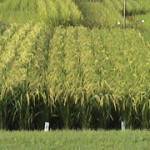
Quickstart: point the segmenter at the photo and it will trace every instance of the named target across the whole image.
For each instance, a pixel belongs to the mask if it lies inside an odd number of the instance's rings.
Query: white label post
[[[125,129],[125,121],[121,121],[121,130],[124,131]]]
[[[44,131],[49,131],[49,122],[45,122]]]

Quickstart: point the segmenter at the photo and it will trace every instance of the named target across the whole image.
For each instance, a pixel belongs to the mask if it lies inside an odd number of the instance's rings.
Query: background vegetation
[[[39,0],[34,2],[15,0],[16,1],[5,0],[0,2],[0,92],[0,118],[1,128],[6,129],[42,129],[45,121],[49,121],[51,128],[81,129],[90,128],[94,129],[101,128],[109,129],[113,128],[117,129],[120,128],[120,122],[124,120],[128,128],[150,128],[150,83],[149,85],[150,65],[150,51],[149,34],[150,18],[149,14],[150,6],[148,1],[128,1],[126,6],[127,10],[127,28],[123,31],[122,26],[122,3],[118,1],[113,2],[109,0],[87,2],[67,0],[62,1],[58,0],[55,1],[51,0],[47,1]]]
[[[12,0],[14,1],[8,0],[1,0],[0,3],[0,20],[11,23],[25,23],[29,21],[42,21],[50,23],[51,25],[54,24],[54,25],[63,24],[61,25],[69,24],[73,25],[78,23],[81,17],[81,14],[74,2],[71,0],[35,0],[29,1],[31,0]]]

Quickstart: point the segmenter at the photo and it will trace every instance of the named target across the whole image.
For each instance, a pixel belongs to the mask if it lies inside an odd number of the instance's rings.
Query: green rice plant
[[[6,29],[5,28],[3,32],[2,30],[4,29],[1,30],[2,32],[2,36],[0,38],[0,47],[1,45],[0,51],[4,50],[4,48],[3,48],[6,44],[11,38],[15,32],[17,27],[18,27],[18,25],[14,25],[16,24],[8,26]]]

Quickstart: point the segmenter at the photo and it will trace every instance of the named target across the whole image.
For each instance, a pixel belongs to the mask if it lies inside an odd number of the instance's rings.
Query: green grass
[[[101,130],[97,131],[92,131],[88,130],[90,131],[53,131],[45,132],[35,131],[31,132],[23,131],[11,132],[1,131],[0,134],[0,149],[5,150],[31,150],[35,149],[40,150],[93,150],[149,150],[150,146],[150,131],[138,131],[140,130],[134,131],[129,131],[131,130],[123,131],[105,131]]]

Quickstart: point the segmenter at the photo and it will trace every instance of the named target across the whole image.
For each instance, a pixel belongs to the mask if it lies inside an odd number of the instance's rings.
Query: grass
[[[0,149],[6,150],[32,150],[30,149],[46,150],[92,150],[90,149],[97,150],[145,150],[149,150],[150,146],[150,131],[145,131],[147,130],[142,131],[138,130],[134,131],[129,130],[123,131],[114,131],[116,130],[108,131],[101,130],[95,131],[88,130],[78,131],[68,131],[64,130],[62,131],[51,131],[47,132],[37,131],[27,132],[29,131],[23,131],[19,132],[19,131],[8,132],[4,131],[0,131]]]

